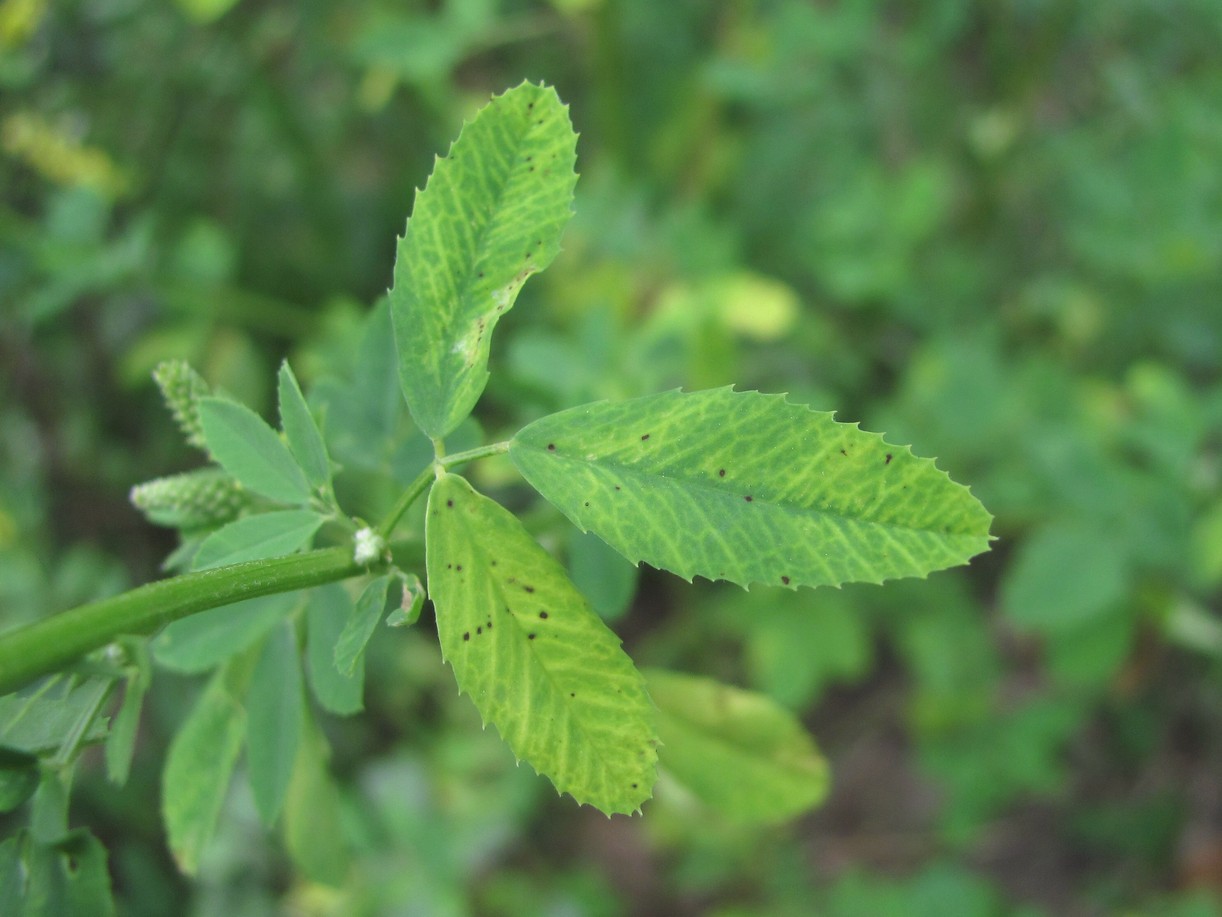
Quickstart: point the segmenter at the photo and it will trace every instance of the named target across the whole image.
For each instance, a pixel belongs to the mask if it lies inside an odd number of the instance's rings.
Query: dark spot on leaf
[[[791,581],[789,576],[785,575],[781,575],[781,580],[784,585],[789,585]]]
[[[570,696],[571,698],[575,698],[575,692],[570,692]]]
[[[584,504],[585,507],[589,507],[590,506],[590,502],[589,501],[585,501]]]
[[[530,633],[527,635],[528,639],[528,640],[532,640],[532,641],[536,639],[536,634],[534,633]]]
[[[461,571],[463,569],[461,564],[455,566],[455,570],[457,571]]]
[[[839,450],[841,455],[847,457],[848,454],[846,450],[842,448],[842,449]]]
[[[718,470],[718,476],[724,478],[726,474],[726,470],[723,468]]]
[[[447,569],[452,569],[453,567],[452,563],[447,563]]]
[[[891,453],[887,453],[885,459],[885,465],[889,465],[893,459],[893,455]]]
[[[544,611],[540,611],[539,616],[540,619],[546,620],[549,616],[547,611],[543,610]]]
[[[447,499],[446,504],[447,508],[453,508],[453,500],[451,499]]]
[[[548,451],[555,451],[556,447],[554,443],[549,443],[546,447]]]
[[[464,632],[463,636],[463,640],[465,641],[469,641],[471,636],[469,632]]]
[[[642,441],[646,441],[650,438],[650,434],[646,433],[640,437]]]
[[[616,491],[620,491],[622,489],[621,486],[617,485],[616,484],[615,489]]]
[[[745,495],[743,499],[747,502],[753,502],[753,496],[751,495]]]
[[[489,620],[486,625],[486,626],[489,631],[493,628],[493,624],[491,620]]]
[[[638,784],[636,783],[632,783],[631,786],[632,789],[636,789],[638,788]]]
[[[493,567],[497,566],[498,561],[494,559],[490,561],[490,566],[494,566]]]
[[[524,585],[523,588],[527,593],[535,593],[535,587],[528,585]]]
[[[478,626],[477,629],[476,633],[477,635],[481,635],[483,631],[483,630],[482,626]]]

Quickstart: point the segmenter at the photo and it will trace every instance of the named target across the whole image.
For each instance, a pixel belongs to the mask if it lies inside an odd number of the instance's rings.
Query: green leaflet
[[[88,719],[90,725],[81,740],[83,744],[90,744],[105,738],[106,723],[94,715],[98,705],[111,688],[110,680],[104,677],[80,679],[65,675],[54,675],[19,692],[0,697],[0,744],[8,748],[33,754],[49,754],[60,748],[65,739]]]
[[[334,662],[336,669],[346,677],[354,677],[358,663],[363,657],[366,646],[384,611],[391,580],[391,576],[381,576],[370,582],[362,592],[335,645]]]
[[[198,570],[291,554],[306,546],[325,520],[323,516],[307,510],[279,510],[242,518],[228,524],[209,535],[202,543],[192,562],[193,569]]]
[[[310,685],[317,700],[327,711],[340,715],[351,715],[363,709],[364,654],[357,655],[351,676],[341,674],[335,664],[335,651],[338,641],[354,611],[353,601],[342,585],[332,583],[311,590],[306,610],[307,628],[306,664]]]
[[[162,784],[162,809],[171,851],[183,873],[194,874],[201,854],[214,831],[245,732],[245,713],[233,695],[230,681],[235,667],[231,666],[215,674],[170,745]]]
[[[293,610],[300,598],[300,593],[285,593],[248,599],[195,614],[167,625],[151,642],[154,657],[159,665],[177,672],[193,674],[206,671],[254,643]]]
[[[325,765],[330,753],[327,743],[313,717],[307,712],[303,719],[299,745],[285,802],[283,827],[286,847],[293,862],[302,873],[313,881],[330,885],[341,885],[350,867],[351,852],[345,837],[340,791]]]
[[[145,696],[151,683],[152,675],[151,661],[147,644],[144,640],[130,639],[122,643],[129,657],[126,666],[126,685],[122,703],[111,722],[110,731],[106,741],[105,754],[107,773],[111,782],[120,785],[126,783],[130,770]]]
[[[315,492],[327,492],[331,484],[331,473],[330,464],[322,434],[307,404],[289,364],[286,360],[281,366],[278,378],[278,397],[281,423],[290,450]]]
[[[0,846],[0,917],[113,917],[115,911],[105,848],[90,832],[78,828],[48,843],[23,827]]]
[[[639,577],[639,569],[628,562],[605,542],[592,534],[573,531],[568,543],[568,570],[574,584],[604,620],[613,621],[624,616],[635,594]]]
[[[662,742],[661,765],[707,805],[735,819],[759,823],[777,823],[815,806],[826,794],[829,784],[828,765],[796,718],[766,697],[708,679],[651,668],[645,672],[649,690],[659,710],[659,736]]]
[[[509,454],[523,476],[583,531],[592,531],[630,560],[669,570],[689,580],[696,575],[748,585],[755,582],[796,587],[916,576],[964,562],[988,547],[991,516],[966,488],[955,483],[931,461],[823,413],[790,403],[783,397],[723,388],[690,393],[673,391],[617,403],[601,402],[559,412],[527,425],[511,442]]]
[[[0,813],[9,812],[21,805],[31,796],[38,787],[40,775],[38,758],[26,752],[0,746]]]
[[[293,771],[300,737],[304,704],[301,668],[292,622],[285,622],[271,631],[253,671],[244,706],[247,714],[246,732],[247,764],[256,806],[264,825],[272,825],[280,813]]]
[[[433,439],[446,436],[468,415],[485,387],[491,332],[503,313],[509,310],[527,277],[549,265],[559,249],[559,237],[572,212],[576,139],[566,109],[552,88],[525,83],[493,99],[464,129],[445,158],[439,159],[425,189],[417,194],[411,217],[398,247],[391,301],[402,388],[416,424]]]
[[[310,490],[305,477],[292,454],[272,428],[250,409],[234,401],[213,397],[199,399],[198,408],[203,432],[209,450],[223,468],[249,490],[283,504],[303,505],[309,502]]]
[[[657,758],[653,708],[639,672],[554,559],[535,543],[515,516],[473,490],[461,476],[445,475],[432,486],[425,523],[429,592],[435,606],[438,633],[444,657],[452,665],[460,690],[470,695],[485,721],[492,722],[515,754],[551,779],[558,789],[609,814],[634,812],[651,794]]]

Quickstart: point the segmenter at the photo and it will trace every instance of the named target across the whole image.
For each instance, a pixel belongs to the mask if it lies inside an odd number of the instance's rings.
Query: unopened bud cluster
[[[153,372],[153,377],[161,392],[166,404],[189,444],[207,450],[198,409],[198,399],[210,395],[210,389],[206,381],[184,360],[171,360],[160,363]]]
[[[234,519],[248,503],[248,496],[239,483],[220,469],[206,468],[190,472],[155,479],[131,488],[130,499],[133,505],[155,524],[187,530],[221,524]]]

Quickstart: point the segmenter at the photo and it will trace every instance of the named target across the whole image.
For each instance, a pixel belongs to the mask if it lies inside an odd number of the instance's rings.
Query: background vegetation
[[[784,828],[749,828],[712,816],[664,784],[642,820],[584,812],[522,768],[454,690],[428,629],[380,634],[370,652],[364,714],[326,722],[358,865],[339,889],[303,881],[263,830],[239,781],[198,883],[179,878],[166,853],[156,800],[166,743],[200,681],[158,672],[131,781],[115,790],[97,760],[78,778],[72,816],[104,840],[123,913],[266,914],[965,914],[1222,914],[1222,57],[1222,7],[1213,0],[825,2],[810,0],[469,0],[287,4],[261,0],[2,0],[0,33],[0,619],[6,627],[153,578],[174,543],[126,504],[131,484],[195,465],[162,409],[148,374],[159,360],[180,355],[246,403],[269,406],[278,362],[288,354],[308,389],[360,385],[366,313],[389,286],[395,238],[433,160],[487,96],[528,78],[555,84],[580,132],[576,215],[557,263],[528,287],[499,335],[480,422],[494,432],[587,399],[729,384],[782,392],[935,456],[996,514],[996,549],[966,568],[880,588],[752,593],[623,568],[591,542],[552,540],[641,664],[664,664],[764,690],[804,716],[831,761],[836,786],[823,808]],[[371,401],[369,417],[332,419],[348,470],[383,461],[365,445],[406,411]]]

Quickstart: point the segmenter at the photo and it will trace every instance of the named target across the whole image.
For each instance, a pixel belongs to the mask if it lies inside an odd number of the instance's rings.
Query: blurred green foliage
[[[994,554],[926,581],[781,595],[724,588],[676,589],[664,575],[626,568],[540,511],[531,521],[624,636],[635,658],[760,688],[807,718],[832,765],[834,792],[825,808],[782,830],[726,824],[666,785],[641,820],[607,820],[564,804],[523,771],[455,693],[427,634],[395,631],[372,642],[363,715],[326,722],[340,794],[336,818],[356,855],[350,881],[336,889],[301,879],[260,828],[254,800],[234,791],[198,881],[188,889],[170,864],[156,814],[156,775],[198,682],[158,671],[129,784],[116,792],[97,764],[80,775],[71,818],[102,838],[123,913],[310,914],[965,914],[1222,914],[1222,272],[1222,10],[1214,0],[831,2],[804,0],[445,0],[292,5],[239,0],[2,0],[0,33],[0,617],[7,627],[149,579],[170,546],[124,502],[131,484],[191,466],[148,377],[158,360],[181,356],[249,405],[268,406],[279,358],[290,353],[317,406],[360,404],[326,414],[349,506],[380,505],[361,471],[420,467],[399,392],[368,390],[390,338],[384,314],[368,310],[389,285],[395,237],[436,152],[490,94],[529,78],[555,84],[581,134],[576,218],[557,261],[505,320],[479,422],[497,431],[588,399],[729,384],[782,392],[936,456],[996,514]],[[491,462],[486,486],[514,486]]]

